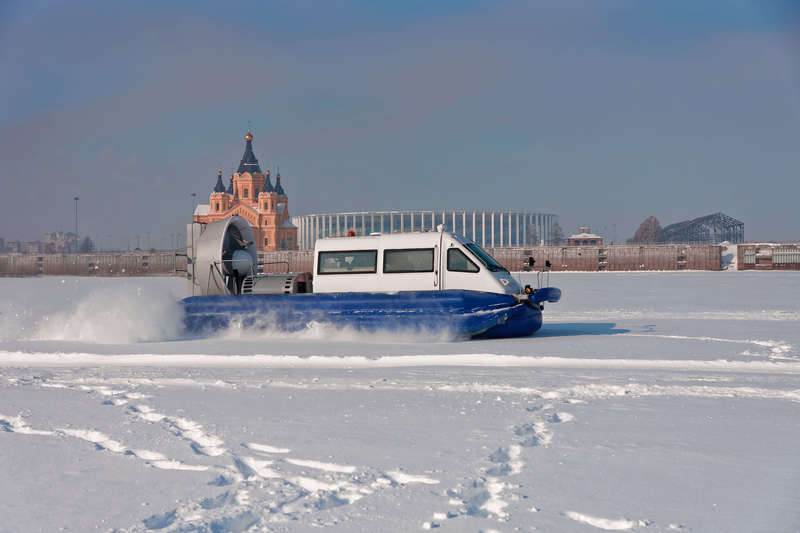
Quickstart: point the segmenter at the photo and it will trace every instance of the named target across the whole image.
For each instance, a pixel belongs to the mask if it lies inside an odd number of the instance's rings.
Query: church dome
[[[226,190],[224,184],[223,186],[222,177],[222,172],[218,170],[217,181],[215,187],[213,188],[213,192],[218,193],[222,193]]]

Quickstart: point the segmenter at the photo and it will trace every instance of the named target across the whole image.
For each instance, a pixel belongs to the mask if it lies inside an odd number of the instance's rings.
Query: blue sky
[[[133,234],[168,235],[182,231],[189,214],[191,191],[207,198],[219,168],[228,175],[240,161],[248,119],[253,124],[254,148],[264,168],[280,167],[292,214],[377,209],[527,209],[558,214],[567,234],[585,224],[615,240],[627,239],[646,216],[656,215],[663,225],[719,211],[744,221],[747,239],[800,240],[800,149],[800,4],[793,2],[640,2],[636,1],[532,2],[181,2],[4,1],[0,5],[0,161],[4,193],[0,200],[0,237],[34,239],[46,231],[72,229],[75,194],[81,197],[80,232],[125,247]]]

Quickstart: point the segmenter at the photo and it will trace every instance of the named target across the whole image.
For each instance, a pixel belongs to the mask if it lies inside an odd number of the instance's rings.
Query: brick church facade
[[[282,186],[280,172],[277,173],[275,185],[272,185],[270,171],[262,172],[252,147],[253,136],[248,129],[244,154],[236,172],[231,175],[227,189],[222,180],[222,171],[218,172],[216,184],[209,196],[209,205],[198,205],[194,215],[194,223],[209,223],[236,215],[245,218],[251,225],[259,251],[292,250],[297,249],[297,229],[292,223],[288,208],[288,198]]]

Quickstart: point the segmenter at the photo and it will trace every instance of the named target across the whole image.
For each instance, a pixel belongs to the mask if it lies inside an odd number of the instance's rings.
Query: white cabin
[[[524,291],[511,274],[478,245],[440,227],[440,231],[379,234],[357,237],[341,237],[318,239],[315,244],[314,257],[313,289],[315,293],[350,292],[388,292],[462,289],[504,294],[520,295]]]

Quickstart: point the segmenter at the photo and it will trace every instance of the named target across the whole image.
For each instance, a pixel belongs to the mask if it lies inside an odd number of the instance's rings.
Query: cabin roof
[[[333,237],[318,239],[315,244],[315,250],[319,251],[334,250],[364,250],[381,248],[386,249],[397,248],[401,249],[418,248],[429,248],[439,244],[442,233],[429,231],[425,232],[382,233],[363,236],[345,237]],[[448,232],[443,232],[463,243],[468,241],[459,235]]]

